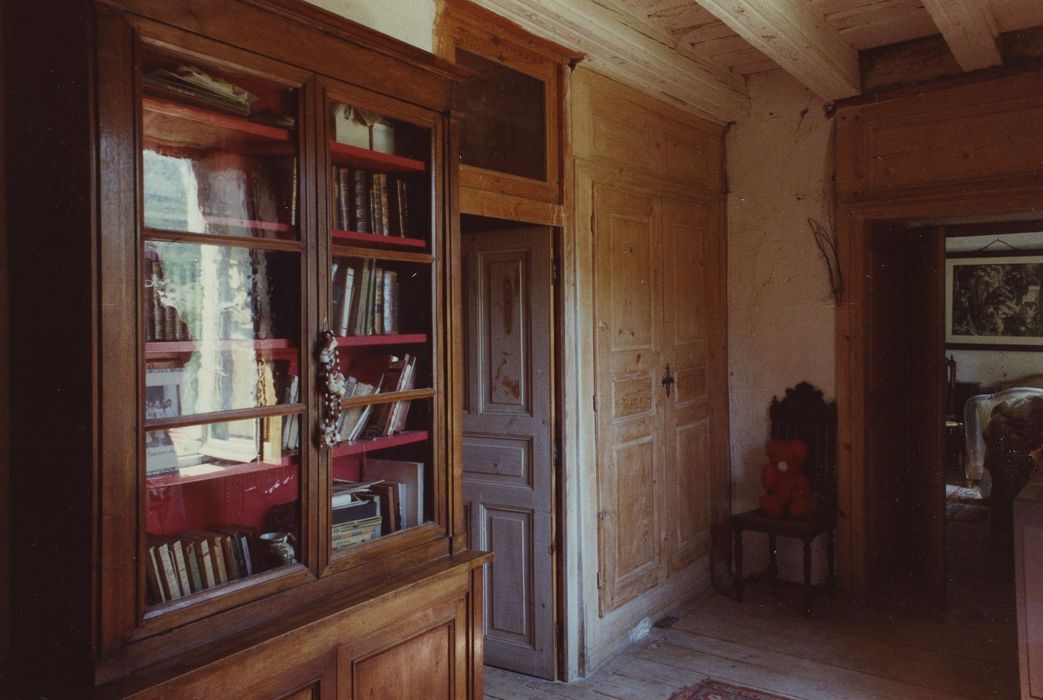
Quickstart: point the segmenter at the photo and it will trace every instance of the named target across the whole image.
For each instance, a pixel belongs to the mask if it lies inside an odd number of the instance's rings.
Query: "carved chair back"
[[[837,406],[835,402],[825,403],[822,392],[806,382],[801,382],[794,387],[786,389],[785,396],[781,401],[774,396],[770,407],[771,437],[775,439],[799,439],[807,445],[809,453],[804,470],[811,484],[816,510],[830,510],[836,507]]]

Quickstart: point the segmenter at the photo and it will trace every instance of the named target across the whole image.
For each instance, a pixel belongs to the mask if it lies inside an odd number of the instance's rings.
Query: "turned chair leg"
[[[811,540],[803,540],[804,544],[803,551],[804,584],[803,599],[804,609],[807,616],[811,616],[814,594],[814,590],[811,581],[811,571],[812,567],[811,550],[812,552]]]
[[[832,597],[836,589],[836,532],[835,528],[831,528],[827,534],[827,590],[830,596]]]
[[[778,577],[777,554],[777,536],[773,533],[769,533],[769,561],[768,578],[773,586],[776,582]]]
[[[743,577],[743,554],[742,531],[741,527],[734,530],[734,541],[735,573],[734,588],[736,600],[741,603],[743,599],[744,580]]]

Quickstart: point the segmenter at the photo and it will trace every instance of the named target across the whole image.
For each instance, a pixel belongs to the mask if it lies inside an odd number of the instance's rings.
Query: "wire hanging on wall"
[[[831,289],[830,293],[835,303],[841,304],[844,290],[843,274],[839,262],[838,243],[836,233],[821,224],[810,216],[807,221],[812,232],[815,242],[826,265]]]

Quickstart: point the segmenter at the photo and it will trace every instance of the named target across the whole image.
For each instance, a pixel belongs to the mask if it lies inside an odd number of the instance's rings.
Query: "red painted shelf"
[[[369,452],[429,440],[429,432],[425,430],[419,431],[406,431],[392,436],[369,439],[362,439],[341,444],[333,449],[333,457],[362,454]]]
[[[146,96],[143,101],[144,142],[148,145],[157,144],[175,147],[202,149],[213,149],[231,152],[260,155],[293,155],[292,130],[250,121],[244,118],[200,108],[159,98]]]
[[[332,230],[332,238],[336,241],[346,241],[380,246],[424,249],[428,246],[426,241],[421,239],[395,235],[387,235],[341,230]]]
[[[331,141],[329,146],[332,162],[338,165],[352,165],[357,167],[368,168],[387,173],[424,172],[427,167],[425,162],[405,157],[389,154]]]
[[[296,465],[296,455],[284,457],[281,463],[277,464],[262,462],[254,462],[224,465],[206,464],[196,465],[179,469],[175,472],[147,478],[147,488],[159,488],[183,485],[196,482],[242,475],[288,467]]]
[[[428,334],[420,333],[414,334],[399,334],[337,337],[338,345],[342,347],[351,347],[406,344],[416,344],[427,343],[429,338]]]
[[[161,341],[150,341],[145,343],[146,354],[176,353],[187,353],[194,352],[202,345],[215,345],[219,350],[234,349],[245,347],[252,347],[257,350],[296,350],[290,339],[282,338],[272,339],[252,339],[219,340],[208,342],[202,342],[195,340]]]

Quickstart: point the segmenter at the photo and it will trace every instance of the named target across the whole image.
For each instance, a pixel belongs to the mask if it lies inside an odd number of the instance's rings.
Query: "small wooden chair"
[[[806,614],[811,615],[816,589],[811,583],[812,541],[822,534],[827,534],[827,589],[832,594],[836,585],[836,403],[824,403],[821,391],[803,381],[787,391],[782,402],[774,397],[770,407],[771,437],[777,439],[799,439],[807,445],[809,453],[803,469],[810,482],[815,504],[814,512],[808,518],[772,517],[757,509],[731,516],[735,548],[735,598],[741,602],[746,583],[766,579],[772,582],[778,581],[777,556],[777,536],[799,539],[803,542],[803,564],[804,574],[802,603]],[[742,533],[746,530],[768,533],[769,567],[764,575],[743,576],[743,548]]]

